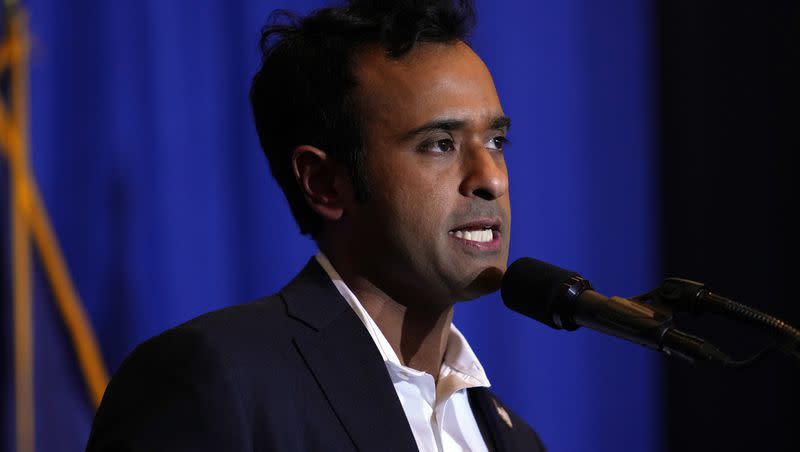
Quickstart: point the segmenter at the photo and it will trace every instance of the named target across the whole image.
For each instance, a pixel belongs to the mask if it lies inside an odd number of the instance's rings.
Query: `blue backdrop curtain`
[[[277,291],[316,251],[312,241],[300,236],[258,145],[247,102],[248,83],[258,64],[257,33],[271,10],[282,7],[306,13],[325,1],[180,1],[30,0],[23,2],[29,13],[33,42],[31,91],[32,165],[74,280],[88,311],[110,371],[142,340],[206,311],[250,300]],[[652,1],[529,0],[500,2],[478,1],[479,23],[471,43],[492,70],[504,108],[514,121],[507,158],[510,171],[513,220],[511,259],[531,255],[584,273],[603,293],[633,295],[658,284],[658,188],[654,122]],[[457,307],[456,321],[485,365],[497,394],[538,430],[552,451],[661,451],[660,356],[638,347],[585,330],[570,333],[556,332],[504,309],[496,294]],[[36,440],[39,451],[81,450],[88,434],[93,414],[47,284],[39,275],[35,287]],[[3,448],[14,451],[8,304],[3,296]],[[11,272],[5,259],[3,279]]]

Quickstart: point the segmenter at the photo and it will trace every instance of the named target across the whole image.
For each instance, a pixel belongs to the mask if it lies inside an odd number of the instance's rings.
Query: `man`
[[[488,391],[489,381],[465,339],[451,323],[454,304],[497,290],[508,256],[510,217],[507,173],[502,151],[510,122],[503,112],[487,68],[464,41],[473,17],[470,3],[353,1],[345,7],[319,10],[304,19],[282,15],[283,20],[265,28],[262,35],[263,65],[253,80],[251,99],[262,147],[303,233],[311,234],[321,250],[293,281],[272,297],[204,315],[140,345],[121,367],[110,384],[96,416],[88,450],[542,450],[537,434]]]

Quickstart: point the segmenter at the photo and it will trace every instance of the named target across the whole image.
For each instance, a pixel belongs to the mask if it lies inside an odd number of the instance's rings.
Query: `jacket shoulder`
[[[215,345],[223,345],[229,342],[235,342],[244,340],[249,341],[256,335],[262,342],[296,329],[298,322],[288,315],[286,305],[279,293],[247,303],[231,306],[203,314],[166,331],[162,335],[178,334],[191,332],[202,336]]]

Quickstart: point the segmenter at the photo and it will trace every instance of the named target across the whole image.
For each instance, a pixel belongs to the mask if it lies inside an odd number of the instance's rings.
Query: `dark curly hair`
[[[319,9],[304,17],[282,10],[274,11],[261,32],[260,47],[262,55],[261,66],[251,82],[250,99],[261,146],[268,160],[272,174],[282,189],[302,233],[317,237],[323,222],[307,205],[291,171],[291,154],[300,145],[311,145],[323,150],[348,168],[357,199],[362,202],[371,196],[364,169],[365,153],[362,126],[364,121],[353,95],[353,90],[357,83],[351,69],[354,54],[366,45],[379,44],[390,58],[399,58],[406,54],[419,42],[438,42],[465,41],[475,21],[474,10],[471,0],[440,1],[388,0],[352,0],[344,6]]]

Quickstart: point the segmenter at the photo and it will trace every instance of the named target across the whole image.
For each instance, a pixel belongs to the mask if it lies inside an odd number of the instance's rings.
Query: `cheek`
[[[421,237],[430,237],[434,232],[438,232],[449,207],[446,185],[441,176],[418,165],[411,165],[406,162],[392,162],[381,168],[377,168],[371,173],[374,177],[374,201],[380,205],[381,214],[386,216],[381,220],[391,222],[386,226],[394,227],[396,234],[415,236],[418,243]]]

